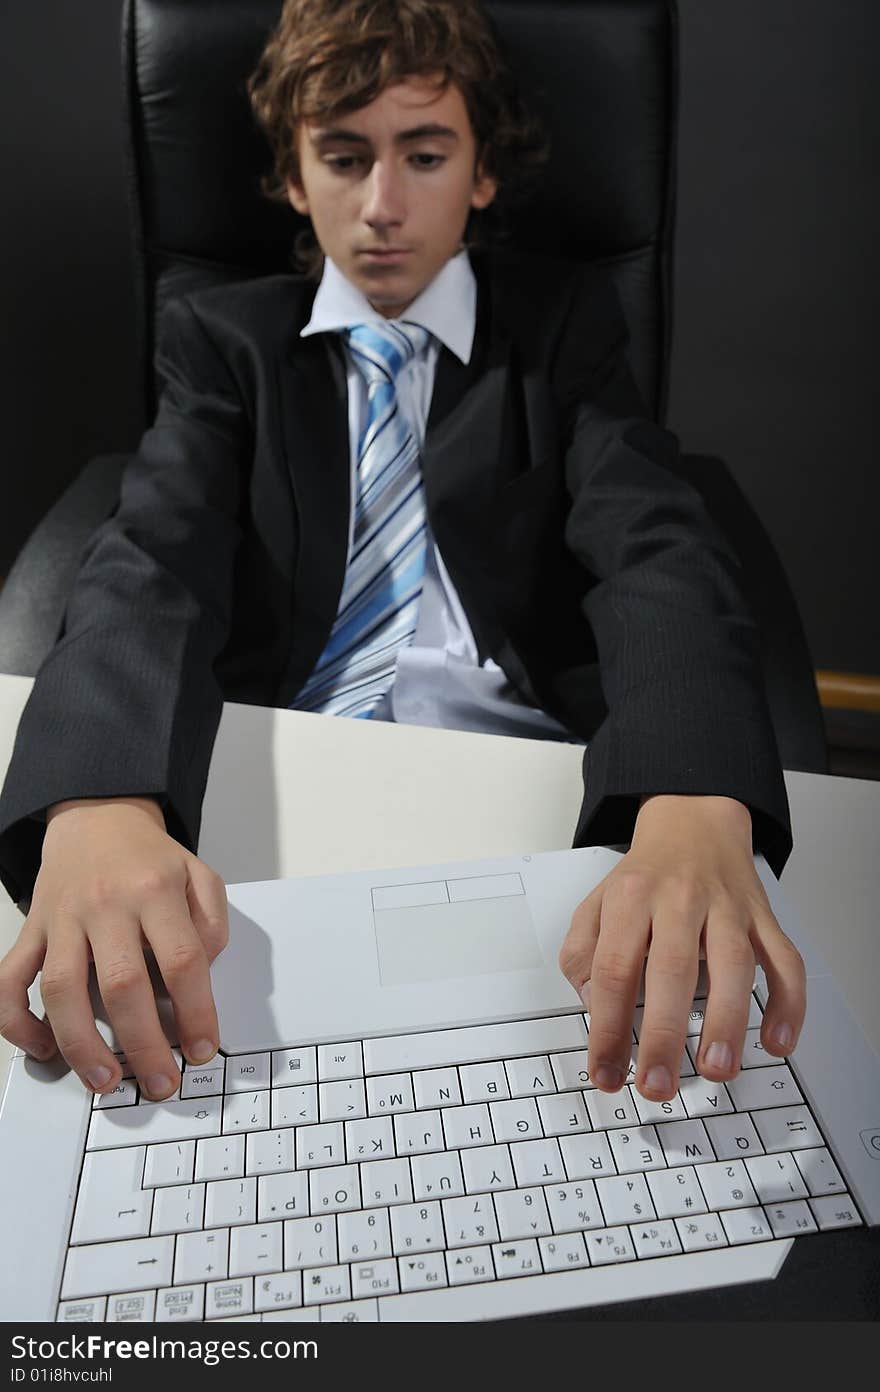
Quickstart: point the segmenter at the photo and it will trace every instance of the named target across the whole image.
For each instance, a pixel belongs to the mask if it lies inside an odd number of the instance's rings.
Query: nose
[[[405,208],[404,193],[400,177],[394,166],[393,161],[376,160],[370,171],[363,214],[365,222],[374,230],[401,225],[405,219]]]

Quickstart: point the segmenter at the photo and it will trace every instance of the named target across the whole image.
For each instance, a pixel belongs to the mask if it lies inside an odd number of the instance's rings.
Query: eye
[[[352,155],[340,155],[328,157],[326,162],[333,168],[340,172],[348,172],[354,164],[358,163],[360,157]]]
[[[412,157],[416,161],[422,161],[418,165],[419,168],[427,169],[437,167],[445,161],[445,157],[440,155],[424,152],[419,152]]]

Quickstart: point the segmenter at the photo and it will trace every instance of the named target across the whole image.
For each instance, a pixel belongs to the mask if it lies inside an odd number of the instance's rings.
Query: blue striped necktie
[[[353,326],[345,332],[351,352],[367,382],[368,416],[358,447],[356,500],[352,543],[338,609],[329,640],[311,676],[292,704],[296,708],[369,719],[392,684],[399,650],[411,641],[415,632],[425,565],[425,509],[417,443],[396,399],[395,380],[406,362],[427,345],[428,331],[415,324],[387,321]]]

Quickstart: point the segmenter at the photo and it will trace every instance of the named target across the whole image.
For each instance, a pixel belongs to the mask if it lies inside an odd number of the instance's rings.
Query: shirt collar
[[[470,362],[475,331],[477,289],[476,280],[466,248],[450,259],[407,309],[404,318],[422,326],[437,338],[466,365]],[[323,275],[314,299],[310,320],[301,332],[301,337],[323,332],[337,332],[356,323],[383,322],[383,317],[370,304],[362,292],[349,281],[329,257],[325,257]]]

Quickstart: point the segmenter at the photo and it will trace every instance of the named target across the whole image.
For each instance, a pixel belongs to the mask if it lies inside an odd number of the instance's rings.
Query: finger
[[[89,946],[83,929],[74,921],[56,920],[52,939],[47,948],[40,984],[41,996],[58,1048],[67,1062],[88,1088],[95,1092],[108,1092],[119,1082],[122,1072],[120,1064],[97,1029],[88,989],[89,971]]]
[[[702,903],[692,898],[686,904],[658,906],[653,918],[651,939],[645,975],[645,1009],[640,1033],[636,1085],[640,1093],[650,1100],[667,1101],[677,1094],[688,1022],[699,969],[699,942],[702,931],[704,910]]]
[[[206,952],[210,964],[228,944],[228,904],[225,884],[222,878],[194,855],[188,857],[188,874],[187,899],[191,920]]]
[[[30,917],[24,923],[17,941],[0,963],[0,1034],[12,1044],[39,1061],[46,1061],[56,1053],[56,1043],[50,1027],[34,1015],[29,1008],[28,992],[43,964],[46,948],[45,939],[34,918]]]
[[[749,1009],[755,974],[755,953],[750,939],[748,922],[731,907],[710,914],[706,930],[706,952],[709,981],[704,1019],[695,1065],[701,1075],[713,1081],[723,1081],[734,1077],[740,1069],[748,1024]]]
[[[145,937],[152,947],[159,970],[171,1000],[179,1042],[186,1057],[191,1063],[204,1064],[216,1054],[219,1042],[219,1027],[211,988],[208,955],[189,915],[186,899],[176,896],[151,903],[142,913],[142,926]]]
[[[603,900],[599,939],[593,956],[590,983],[590,1028],[588,1044],[588,1069],[591,1081],[602,1091],[617,1091],[624,1082],[631,1058],[633,1018],[650,927],[650,914],[647,902],[640,897],[626,892],[622,894],[609,888]]]
[[[753,949],[767,979],[768,993],[761,1030],[761,1042],[766,1051],[781,1058],[792,1052],[795,1047],[802,1028],[806,1009],[806,971],[800,953],[780,927],[774,916],[769,913],[756,915],[752,938]]]
[[[595,890],[575,908],[568,932],[559,953],[559,965],[563,974],[584,1002],[585,1009],[589,1011],[589,983],[596,944],[599,936],[603,894]]]
[[[116,1038],[138,1080],[142,1092],[151,1100],[161,1100],[170,1096],[179,1085],[180,1076],[167,1039],[160,1023],[155,997],[143,953],[140,924],[133,918],[120,921],[117,917],[111,922],[99,920],[91,925],[91,941],[98,984]]]

